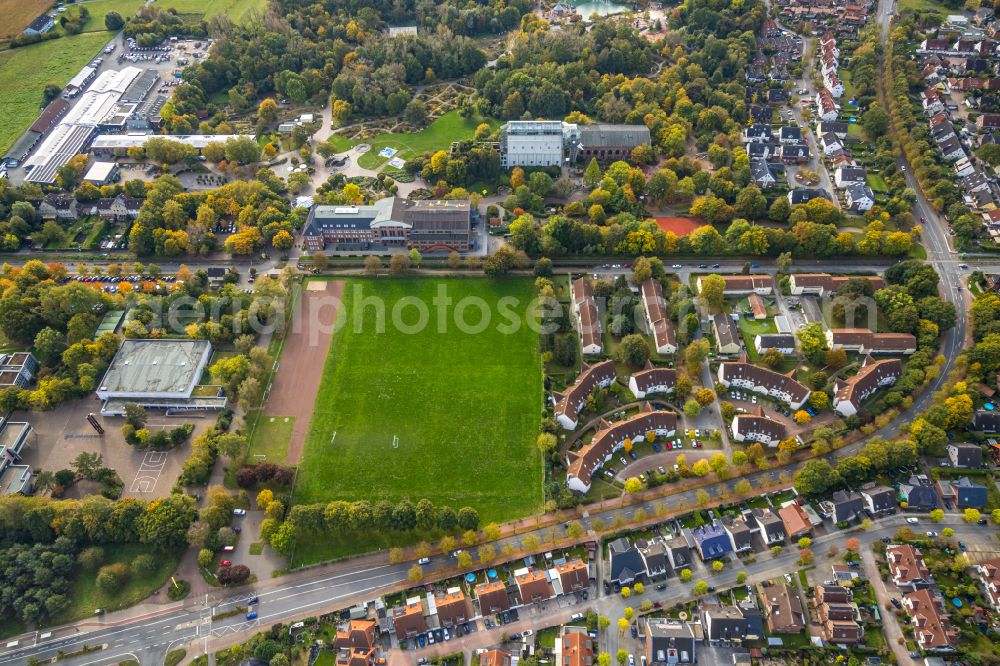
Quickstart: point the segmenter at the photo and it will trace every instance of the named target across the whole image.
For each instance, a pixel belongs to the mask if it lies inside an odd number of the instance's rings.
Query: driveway
[[[864,571],[874,590],[882,620],[883,632],[888,643],[896,657],[897,663],[903,666],[914,666],[915,661],[910,657],[904,641],[901,645],[900,639],[904,639],[903,633],[898,620],[894,612],[885,607],[894,608],[890,601],[891,595],[882,579],[870,548],[861,548]]]

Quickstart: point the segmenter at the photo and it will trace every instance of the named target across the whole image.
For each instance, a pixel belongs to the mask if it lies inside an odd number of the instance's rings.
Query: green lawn
[[[867,184],[875,193],[884,193],[888,192],[888,187],[881,175],[872,173],[868,173],[867,178]]]
[[[751,360],[755,360],[757,355],[754,343],[755,337],[760,334],[778,333],[777,328],[772,318],[761,320],[754,320],[741,317],[738,323],[738,327]]]
[[[77,2],[67,6],[67,13],[76,12],[78,7],[86,7],[91,16],[84,27],[85,32],[91,32],[106,31],[104,20],[107,13],[116,12],[126,19],[134,15],[143,4],[143,0],[86,0],[82,2]],[[108,39],[113,33],[106,33]]]
[[[62,613],[52,618],[49,625],[53,626],[92,617],[98,607],[110,611],[132,606],[142,601],[167,583],[179,564],[181,553],[164,554],[153,551],[150,547],[140,544],[116,544],[102,546],[105,552],[104,565],[121,562],[130,564],[137,556],[148,553],[154,556],[159,565],[158,570],[152,575],[144,579],[133,575],[125,587],[114,595],[109,595],[96,587],[96,574],[77,571],[72,587],[71,594],[73,603]]]
[[[900,0],[897,11],[901,13],[906,10],[917,11],[935,11],[941,13],[950,13],[950,11],[943,5],[933,0]]]
[[[261,460],[256,456],[265,455],[264,460],[278,464],[284,464],[287,456],[287,451],[295,421],[295,417],[262,416],[258,419],[250,446],[250,462]]]
[[[110,38],[109,32],[76,35],[0,52],[0,89],[4,94],[0,96],[0,116],[4,121],[0,126],[0,153],[5,153],[38,116],[43,91],[46,84],[53,83],[63,86],[96,55]]]
[[[538,509],[542,501],[542,467],[534,445],[539,426],[542,399],[541,366],[537,336],[524,322],[523,315],[534,293],[531,280],[402,280],[348,280],[342,307],[347,322],[334,336],[318,394],[295,492],[296,502],[367,499],[372,501],[428,498],[437,505],[476,507],[484,522],[523,516]],[[469,297],[487,305],[493,317],[483,332],[461,332],[455,324],[455,304]],[[505,322],[495,307],[502,297],[512,304],[511,311],[521,315],[521,326],[510,335],[497,330]],[[429,324],[420,331],[403,332],[417,320],[417,300],[429,309]],[[432,300],[441,287],[453,301],[444,320]],[[376,332],[377,305],[358,306],[361,299],[384,302],[385,324],[383,332]],[[464,308],[465,321],[481,322],[479,307]],[[400,313],[402,328],[394,325],[393,309]],[[397,304],[404,298],[411,304],[401,309]]]
[[[266,9],[268,0],[155,0],[154,5],[162,9],[176,9],[179,14],[195,14],[207,17],[218,14],[225,14],[235,22],[243,20],[254,10],[262,12]],[[130,0],[106,0],[110,2],[126,2]]]
[[[456,110],[443,115],[420,132],[405,134],[384,134],[378,135],[364,142],[372,146],[369,151],[358,158],[358,163],[362,168],[377,169],[387,162],[389,158],[379,157],[378,152],[385,147],[397,148],[396,156],[406,160],[426,152],[449,149],[452,142],[471,138],[477,126],[485,122],[495,129],[500,123],[496,119],[462,118]]]

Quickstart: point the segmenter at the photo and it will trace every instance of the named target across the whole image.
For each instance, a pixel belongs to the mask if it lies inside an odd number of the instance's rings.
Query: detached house
[[[420,597],[413,597],[406,600],[405,604],[393,608],[392,619],[397,638],[401,640],[412,638],[426,631],[427,626]]]
[[[439,625],[443,627],[451,627],[464,623],[474,616],[471,603],[461,588],[455,587],[446,589],[446,593],[434,595],[433,600],[438,618]]]
[[[962,468],[978,468],[982,466],[983,460],[982,449],[979,445],[970,443],[961,443],[957,444],[950,444],[945,448],[950,462],[953,467]]]
[[[704,561],[708,561],[721,558],[733,552],[733,546],[729,535],[718,520],[713,520],[712,524],[700,526],[691,530],[690,534],[701,557]]]
[[[1000,611],[1000,558],[994,558],[976,566],[976,570],[984,589],[992,607],[996,610]]]
[[[683,532],[674,536],[666,537],[663,541],[666,551],[666,555],[672,569],[676,571],[690,566],[692,559],[691,546]]]
[[[834,177],[834,181],[837,188],[844,189],[850,185],[866,183],[867,177],[867,171],[862,167],[842,167],[835,170]]]
[[[864,499],[866,508],[869,512],[876,516],[895,513],[897,506],[895,491],[891,488],[879,486],[878,487],[861,490],[861,494]]]
[[[844,149],[844,144],[842,139],[833,133],[819,135],[820,147],[825,155],[829,156]]]
[[[852,491],[835,491],[831,501],[823,503],[824,509],[831,514],[835,523],[847,522],[862,517],[864,510],[864,499],[859,493]]]
[[[728,535],[734,552],[744,552],[750,550],[752,546],[752,533],[746,522],[743,518],[731,518],[727,517],[722,520],[722,527]]]
[[[754,509],[751,513],[751,517],[756,527],[765,543],[769,546],[780,543],[784,543],[786,535],[784,524],[781,518],[770,510],[771,509]]]
[[[716,313],[712,318],[712,330],[716,343],[716,352],[721,355],[734,355],[740,353],[742,349],[742,338],[739,333],[737,326],[730,316],[724,312]]]
[[[755,638],[752,628],[743,611],[738,607],[715,605],[704,605],[702,613],[702,623],[706,641],[712,644],[725,643],[723,644],[740,643],[747,639]]]
[[[645,651],[646,661],[649,666],[671,666],[697,663],[697,640],[690,624],[675,619],[646,617],[645,621]]]
[[[642,540],[636,544],[647,574],[651,578],[655,578],[664,576],[668,573],[669,565],[665,548],[661,542],[657,540],[648,541]]]
[[[985,486],[971,481],[967,476],[953,481],[942,479],[938,480],[937,486],[943,500],[953,503],[959,509],[972,508],[981,509],[985,506],[987,499],[987,490]]]
[[[845,196],[848,209],[854,211],[862,212],[870,210],[875,204],[875,196],[873,191],[867,184],[855,184],[847,187]]]
[[[745,129],[743,138],[745,143],[768,143],[772,142],[774,138],[773,131],[770,125],[761,123],[759,124],[752,124]]]
[[[578,558],[556,566],[555,570],[558,576],[562,594],[569,594],[589,589],[590,584],[590,578],[587,563]]]
[[[763,610],[769,633],[774,634],[796,634],[802,631],[807,624],[805,614],[798,593],[782,584],[778,584],[760,588],[764,606]]]
[[[620,585],[627,585],[646,576],[647,572],[643,558],[638,549],[627,539],[623,537],[615,540],[609,544],[610,560],[610,569],[609,580]]]
[[[811,533],[813,526],[808,513],[800,506],[796,503],[792,502],[778,510],[778,514],[782,521],[784,526],[784,530],[790,539],[795,540]]]
[[[374,663],[376,651],[375,647],[377,628],[376,620],[363,619],[361,620],[351,620],[346,630],[338,630],[334,639],[334,647],[337,651],[336,663],[340,666],[369,666]]]
[[[78,204],[75,198],[71,195],[50,193],[45,195],[38,207],[38,212],[41,218],[45,220],[51,220],[55,219],[66,220],[75,220],[78,216]]]
[[[779,131],[779,141],[783,144],[799,144],[802,140],[801,128],[796,125],[789,125],[787,126],[782,126]]]
[[[754,184],[761,189],[767,189],[773,187],[777,182],[777,178],[769,163],[764,159],[753,159],[750,164],[751,174]]]
[[[901,484],[899,489],[901,500],[906,502],[908,511],[930,511],[939,507],[939,498],[934,486],[926,476],[912,476],[906,484]]]

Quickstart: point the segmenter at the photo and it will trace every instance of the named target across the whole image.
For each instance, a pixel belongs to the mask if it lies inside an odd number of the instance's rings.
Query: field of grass
[[[63,613],[51,619],[52,626],[93,617],[96,609],[100,608],[111,611],[135,605],[148,597],[167,583],[179,564],[181,553],[165,554],[156,552],[146,545],[138,544],[117,544],[102,546],[105,552],[104,565],[120,562],[130,564],[138,556],[146,553],[153,555],[160,568],[145,580],[132,574],[128,583],[116,594],[108,595],[96,586],[96,574],[77,571],[71,590],[72,604]]]
[[[429,151],[435,151],[441,149],[447,150],[452,142],[471,138],[477,126],[482,123],[487,123],[494,129],[500,124],[496,119],[470,118],[462,118],[456,110],[443,115],[421,131],[407,134],[384,134],[378,135],[364,142],[371,146],[370,150],[358,158],[358,163],[362,168],[377,169],[391,159],[378,156],[379,151],[386,147],[394,148],[398,151],[395,156],[406,160]]]
[[[225,14],[235,22],[243,21],[253,10],[263,12],[266,8],[269,0],[155,0],[154,5],[162,9],[176,9],[179,14],[196,14],[208,17],[218,14]]]
[[[107,32],[71,36],[0,52],[0,109],[0,116],[4,121],[0,126],[0,154],[5,153],[17,139],[34,121],[38,114],[45,84],[54,83],[63,86],[92,59],[110,38]]]
[[[915,11],[935,11],[944,14],[951,12],[945,6],[933,0],[900,0],[897,11],[901,13],[906,10]]]
[[[502,298],[517,299],[511,310],[522,316],[534,294],[530,280],[457,280],[352,280],[347,283],[342,307],[347,317],[345,326],[335,334],[324,370],[295,491],[295,502],[368,499],[372,501],[428,498],[437,505],[476,507],[484,523],[526,515],[538,509],[543,499],[541,462],[534,446],[540,420],[542,377],[537,335],[523,323],[514,334],[501,333],[497,302]],[[481,332],[461,332],[455,324],[455,305],[446,308],[447,319],[439,319],[439,309],[432,301],[441,286],[456,305],[466,297],[479,299],[492,310],[490,324]],[[428,325],[416,332],[405,329],[418,319],[416,301],[425,304],[429,311]],[[384,302],[385,331],[376,332],[376,305],[358,306],[362,299]],[[481,322],[478,306],[463,310],[467,322]],[[402,327],[394,326],[393,308],[401,313]],[[412,304],[399,309],[401,300]]]
[[[33,20],[47,10],[52,4],[51,0],[0,0],[0,16],[4,17],[4,24],[0,29],[0,40],[8,40],[20,34],[25,27]]]
[[[258,460],[257,456],[264,455],[266,461],[284,465],[287,455],[287,451],[295,421],[295,417],[287,417],[265,416],[261,415],[258,419],[250,446],[250,461]]]

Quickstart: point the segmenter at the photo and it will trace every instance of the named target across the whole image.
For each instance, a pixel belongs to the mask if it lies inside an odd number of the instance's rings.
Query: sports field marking
[[[150,451],[145,454],[130,487],[130,492],[146,494],[154,491],[158,480],[165,466],[167,458],[166,452],[154,451]]]
[[[394,449],[398,449],[399,444],[399,440],[398,436],[393,435],[392,448]]]

